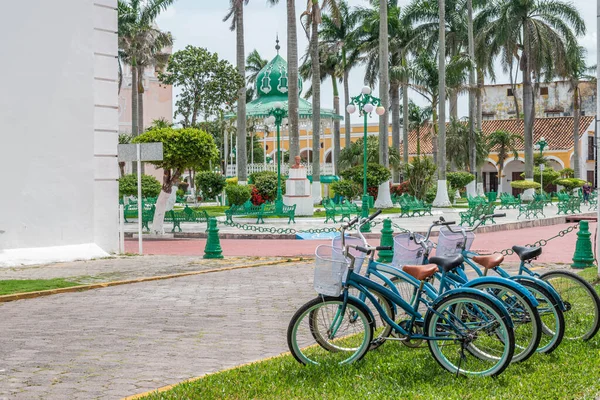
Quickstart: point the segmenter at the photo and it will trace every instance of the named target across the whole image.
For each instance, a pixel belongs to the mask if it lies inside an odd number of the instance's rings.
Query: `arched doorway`
[[[311,163],[312,161],[312,149],[303,149],[300,153],[301,160],[304,162]]]
[[[521,175],[524,171],[524,161],[520,159],[516,160],[512,159],[505,164],[503,171],[504,177],[502,187],[503,192],[511,193],[516,196],[524,191],[520,189],[515,189],[511,187],[510,183],[513,181],[521,180],[525,179]]]
[[[495,165],[489,161],[482,166],[482,180],[485,192],[489,192],[491,191],[498,192],[499,181],[498,180],[498,172]]]

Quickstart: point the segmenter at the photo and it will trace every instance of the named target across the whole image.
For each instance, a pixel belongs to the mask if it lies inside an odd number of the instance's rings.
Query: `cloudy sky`
[[[204,47],[235,64],[235,32],[229,31],[229,23],[221,22],[229,6],[229,0],[178,0],[156,20],[161,29],[170,31],[175,38],[174,51],[189,45]],[[263,58],[270,60],[275,56],[275,37],[279,33],[282,48],[281,55],[286,58],[286,12],[285,1],[281,0],[279,5],[273,7],[266,4],[266,0],[251,0],[245,10],[245,38],[246,54],[250,53],[253,49],[257,49]],[[574,3],[585,20],[588,34],[580,38],[580,42],[588,51],[588,60],[590,65],[596,65],[596,2],[591,0],[575,0]],[[350,95],[357,95],[363,85],[364,69],[359,67],[351,72]],[[332,93],[331,82],[325,81],[322,90],[322,103],[324,107],[332,108]],[[307,40],[305,34],[300,25],[298,25],[299,56],[306,52]],[[367,0],[347,0],[351,6],[368,6]],[[466,100],[462,99],[459,105],[459,116],[467,114]],[[425,104],[419,94],[411,93],[410,97],[419,104]],[[497,83],[507,83],[508,79],[498,70]],[[297,1],[298,18],[303,9],[306,1]],[[408,0],[399,0],[401,6],[407,5]]]

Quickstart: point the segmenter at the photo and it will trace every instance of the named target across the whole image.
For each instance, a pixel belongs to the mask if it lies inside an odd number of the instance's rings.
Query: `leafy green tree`
[[[138,196],[137,179],[137,174],[128,174],[123,176],[119,180],[119,196]],[[154,176],[148,175],[141,175],[142,193],[142,197],[154,197],[158,196],[161,190],[161,184]]]
[[[559,180],[561,176],[560,172],[555,170],[551,167],[545,167],[543,173],[540,170],[537,166],[534,169],[534,181],[545,185],[544,187],[555,184],[557,180]],[[521,176],[523,178],[525,177],[525,173],[522,173]],[[541,179],[543,176],[543,180]]]
[[[575,178],[562,178],[564,179],[559,179],[554,182],[558,185],[562,185],[567,192],[572,192],[574,189],[582,187],[586,182],[586,181],[581,179]]]
[[[471,173],[464,171],[460,171],[456,172],[447,172],[447,179],[451,189],[451,194],[457,190],[460,190],[475,179],[475,175]]]
[[[163,160],[150,162],[157,167],[163,169],[163,176],[162,189],[156,204],[156,209],[152,227],[152,231],[159,234],[164,233],[163,229],[164,217],[167,200],[170,195],[173,186],[179,179],[185,170],[195,168],[199,169],[207,167],[211,160],[218,160],[218,150],[211,135],[203,131],[192,128],[175,129],[171,128],[164,128],[147,131],[133,140],[134,143],[140,143],[163,142]]]
[[[369,163],[367,166],[367,188],[376,188],[391,178],[391,173],[389,169],[382,165],[377,163]],[[359,165],[342,171],[340,175],[345,179],[350,180],[354,182],[362,187],[363,183],[363,165]]]
[[[408,109],[406,113],[408,120],[408,130],[416,132],[417,140],[416,150],[418,158],[421,154],[420,148],[421,138],[421,128],[428,124],[432,115],[432,107],[425,107],[421,108],[412,101],[408,102]],[[404,150],[408,155],[408,148],[406,144],[408,143],[408,139],[405,138],[405,143]],[[404,115],[404,104],[402,107]],[[403,115],[403,120],[405,118]],[[405,156],[406,160],[408,158]]]
[[[204,196],[204,199],[213,199],[220,194],[223,190],[226,184],[226,178],[222,174],[210,171],[202,171],[197,173],[195,177],[195,184],[200,190]]]
[[[180,115],[183,119],[179,122],[185,127],[196,126],[199,115],[203,115],[205,119],[216,114],[225,104],[231,103],[237,98],[239,89],[245,83],[236,70],[227,60],[220,60],[217,53],[212,53],[205,49],[188,45],[185,49],[175,52],[171,57],[165,72],[158,75],[161,82],[179,87],[181,91],[176,102],[175,116]]]
[[[503,169],[505,161],[509,158],[509,154],[512,153],[515,160],[518,159],[517,147],[522,141],[522,137],[504,130],[498,130],[491,133],[488,137],[488,141],[487,146],[490,151],[498,153],[498,167],[500,180],[503,176]]]
[[[120,63],[124,62],[131,66],[132,74],[132,135],[136,136],[143,131],[143,72],[146,67],[156,66],[162,69],[169,56],[162,50],[172,45],[173,41],[170,32],[163,32],[156,28],[154,22],[158,15],[174,2],[174,0],[150,0],[143,2],[136,0],[118,0],[118,23],[119,71],[123,71]],[[119,91],[122,81],[122,72],[119,76]]]
[[[268,60],[262,58],[258,51],[255,48],[248,56],[246,59],[246,81],[248,86],[246,90],[247,90],[247,102],[251,101],[255,97],[256,93],[254,89],[256,82],[257,77],[259,73],[267,64]]]
[[[355,198],[361,194],[362,190],[361,186],[354,182],[349,180],[339,180],[341,181],[333,182],[330,187],[337,194],[344,197],[346,199],[351,200]]]
[[[251,186],[247,185],[239,185],[227,185],[225,189],[228,201],[230,205],[243,205],[246,201],[250,200],[252,191]]]
[[[459,169],[465,169],[474,174],[476,170],[471,170],[471,158],[473,154],[470,150],[472,143],[469,134],[469,123],[461,122],[453,118],[447,130],[447,138],[446,143],[449,163]],[[475,131],[475,140],[474,145],[475,147],[476,167],[482,165],[489,153],[485,137],[481,131]]]
[[[429,189],[434,187],[434,177],[437,167],[433,161],[433,159],[429,157],[415,157],[408,163],[404,163],[404,176],[408,183],[408,189],[410,194],[420,199],[424,199]]]
[[[362,166],[364,158],[363,150],[364,150],[364,138],[360,138],[352,143],[350,147],[342,149],[339,159],[339,163],[340,169],[347,169],[358,165]],[[380,163],[379,154],[379,138],[376,136],[367,136],[367,163]],[[395,148],[389,148],[389,155],[390,165],[397,168],[400,164],[400,156],[398,152]]]

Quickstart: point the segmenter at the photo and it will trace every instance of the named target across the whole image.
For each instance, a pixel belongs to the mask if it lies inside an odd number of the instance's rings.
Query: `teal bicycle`
[[[382,318],[399,337],[388,340],[423,340],[428,342],[430,351],[436,362],[449,372],[466,375],[487,376],[496,376],[506,369],[511,362],[515,347],[512,319],[500,301],[487,293],[471,288],[458,288],[450,290],[432,300],[423,295],[424,286],[439,269],[446,274],[458,268],[463,262],[462,256],[449,258],[433,257],[430,261],[436,265],[414,266],[404,271],[420,282],[415,303],[411,305],[395,291],[354,272],[355,257],[351,254],[350,248],[369,256],[373,251],[388,249],[380,247],[345,245],[343,259],[332,246],[321,245],[317,249],[316,254],[314,287],[320,295],[299,308],[291,319],[287,333],[288,346],[295,359],[303,364],[348,364],[362,359],[370,348],[376,326],[375,318],[369,307],[358,298],[349,294],[349,289],[353,288],[366,296]],[[382,307],[378,299],[382,299],[411,316],[404,324],[398,324],[386,308]],[[361,220],[359,226],[372,220],[379,212]],[[345,229],[357,223],[356,219],[344,225]],[[419,326],[423,329],[412,329]]]

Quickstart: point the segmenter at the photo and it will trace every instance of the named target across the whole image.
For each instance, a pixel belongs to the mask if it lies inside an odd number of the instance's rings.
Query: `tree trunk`
[[[161,191],[157,200],[154,217],[151,230],[154,234],[164,234],[164,217],[165,215],[167,202],[171,194],[174,182],[178,180],[181,175],[181,171],[176,169],[174,173],[169,169],[165,169],[163,173],[163,182]]]
[[[333,175],[337,175],[338,171],[338,167],[340,154],[340,145],[341,147],[340,138],[340,119],[333,119],[333,138],[332,149],[333,160],[332,158],[333,166]],[[333,97],[334,111],[336,115],[340,115],[340,101],[338,87],[337,82],[335,76],[331,76],[333,89]]]
[[[350,104],[349,83],[349,72],[345,69],[343,78],[344,92],[344,101],[345,123],[345,148],[350,148],[351,144],[351,116],[346,109],[346,106]],[[344,53],[344,66],[346,62],[345,57],[345,50]]]
[[[138,81],[137,83],[138,87],[138,134],[144,133],[145,126],[144,119],[144,102],[143,97],[145,90],[143,85],[144,73],[144,69],[141,67],[137,67],[138,71],[137,75]]]
[[[402,84],[403,104],[403,161],[408,164],[409,154],[408,140],[409,134],[409,123],[408,118],[409,120],[408,111],[409,104],[408,93],[408,83],[406,79]],[[419,132],[416,133],[419,134]]]
[[[469,105],[469,150],[470,154],[469,161],[470,159],[469,167],[471,173],[475,173],[477,164],[476,155],[475,119],[476,108],[475,99],[475,92],[476,82],[474,64],[469,69],[469,99],[468,97]],[[467,0],[468,16],[468,44],[469,58],[473,64],[475,60],[473,26],[473,17],[472,0]]]
[[[237,110],[237,141],[238,145],[236,151],[236,158],[238,182],[240,184],[245,185],[247,180],[247,165],[246,144],[246,86],[242,85],[238,93]],[[244,16],[243,18],[244,5],[244,1],[238,1],[236,6],[237,8],[235,13],[236,23],[236,50],[237,66],[239,74],[245,79],[245,60],[244,37]]]
[[[392,132],[392,147],[397,150],[398,154],[400,151],[400,84],[397,82],[390,85],[391,96],[391,110]],[[393,182],[399,182],[399,171],[396,166],[393,170]]]
[[[583,177],[581,172],[580,163],[579,159],[580,159],[579,131],[580,112],[579,97],[579,91],[578,84],[576,84],[573,89],[573,118],[574,124],[573,131],[574,149],[573,160],[574,166],[573,164],[574,176],[575,178],[584,179],[587,181],[587,176]]]
[[[438,166],[438,133],[437,135],[438,114],[437,105],[433,105],[434,103],[432,104],[432,123],[430,126],[430,137],[432,144],[432,156],[435,164]],[[437,170],[436,173],[437,175]]]
[[[320,67],[318,45],[319,41],[318,30],[318,16],[320,11],[318,1],[313,0],[312,7],[312,14],[311,31],[310,46],[312,65],[312,130],[312,176],[313,182],[312,187],[313,191],[312,195],[314,204],[318,204],[321,200],[320,171],[320,133],[321,129],[320,106]]]
[[[438,180],[436,197],[432,205],[439,207],[449,207],[451,204],[449,200],[446,181],[446,89],[446,76],[445,51],[439,51],[439,90],[440,96],[439,101],[438,132]],[[439,49],[445,49],[445,0],[438,0],[439,8]]]
[[[523,33],[525,49],[522,55],[521,64],[523,87],[523,100],[524,122],[525,173],[525,180],[533,180],[533,126],[534,122],[533,107],[533,89],[531,79],[531,67],[529,59],[530,41],[529,33],[526,25],[524,25]]]
[[[118,163],[120,172],[120,177],[123,177],[125,174],[125,162],[120,162]]]
[[[450,90],[449,99],[449,106],[450,118],[453,119],[458,119],[458,93],[456,89],[452,89]]]
[[[132,89],[131,102],[132,107],[131,111],[132,123],[132,129],[131,133],[132,137],[137,137],[139,132],[138,125],[138,88],[137,81],[138,83],[137,72],[137,66],[135,66],[135,59],[131,67],[132,78],[131,85]],[[132,173],[135,174],[137,173],[137,163],[133,161],[132,166]]]
[[[482,97],[484,82],[484,73],[479,67],[477,70],[477,81],[476,104],[476,127],[477,131],[482,131]]]
[[[287,0],[287,34],[288,82],[288,106],[289,138],[289,162],[292,166],[295,162],[295,158],[299,153],[300,149],[299,138],[299,117],[298,110],[299,106],[298,69],[297,28],[296,21],[295,0]]]

